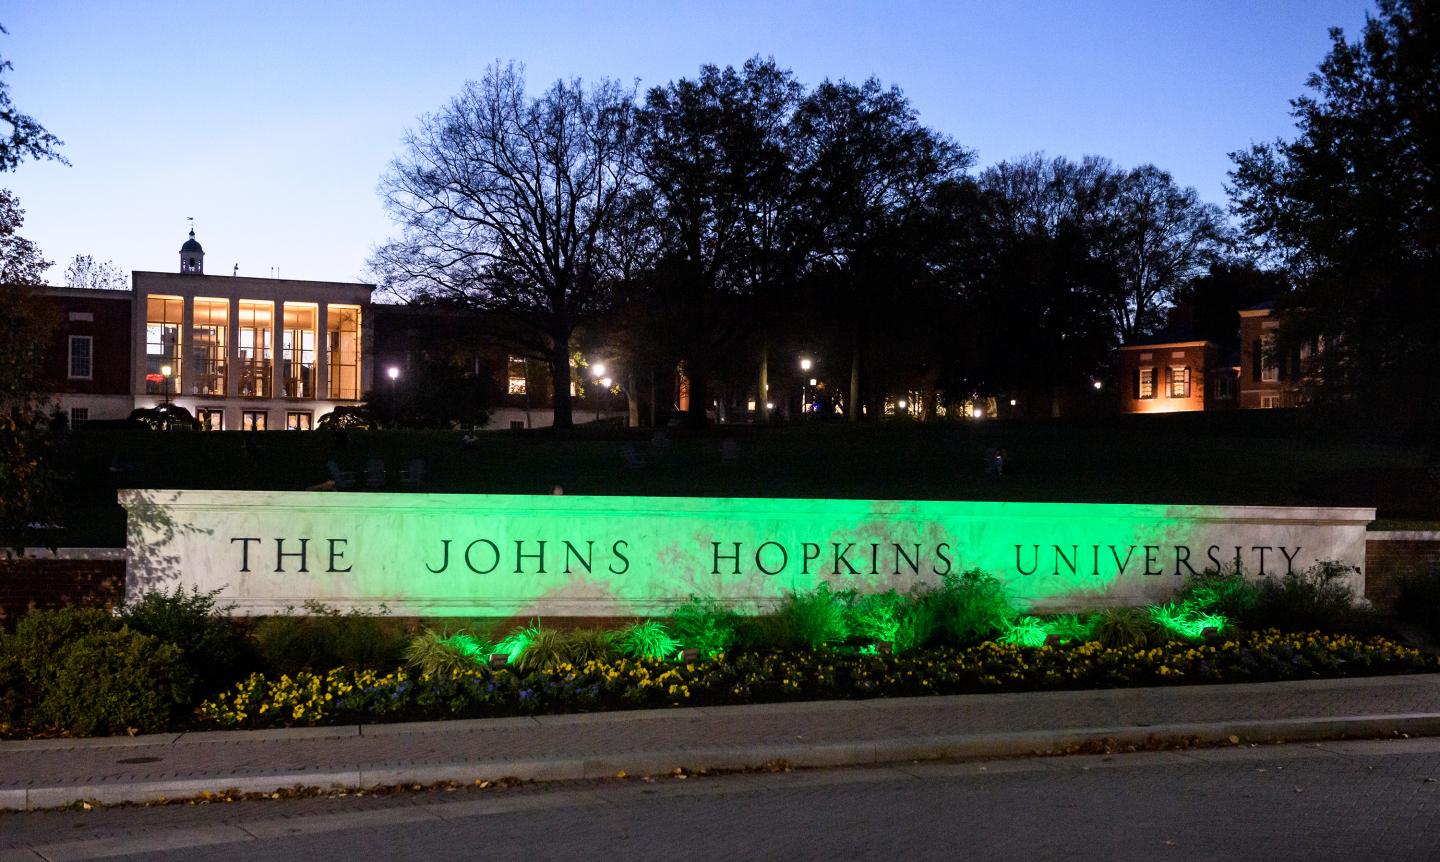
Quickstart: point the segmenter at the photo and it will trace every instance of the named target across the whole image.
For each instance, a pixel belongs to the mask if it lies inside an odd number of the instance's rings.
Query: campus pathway
[[[110,802],[176,798],[229,789],[265,792],[294,785],[366,787],[382,784],[517,778],[553,780],[664,773],[674,769],[736,769],[782,760],[794,766],[845,766],[948,757],[990,757],[1068,751],[1089,744],[1121,748],[1159,743],[1307,740],[1353,736],[1440,735],[1440,674],[1297,682],[800,703],[262,731],[188,733],[81,740],[43,740],[0,742],[0,809],[47,808],[82,799]]]

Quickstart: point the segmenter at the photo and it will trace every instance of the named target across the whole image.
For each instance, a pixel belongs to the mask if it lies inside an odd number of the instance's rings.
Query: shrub
[[[610,661],[616,657],[615,633],[607,630],[594,628],[580,628],[565,633],[565,659],[576,664],[582,664],[588,661]]]
[[[39,702],[49,681],[53,676],[58,657],[67,647],[94,633],[117,630],[122,624],[107,611],[99,608],[67,607],[57,609],[34,611],[21,617],[14,633],[0,640],[0,722],[30,723],[32,710]]]
[[[999,638],[999,642],[1028,647],[1043,646],[1049,634],[1045,621],[1033,616],[1023,616],[1016,620],[1005,622],[1005,633]]]
[[[905,596],[893,590],[882,593],[852,595],[847,605],[847,624],[851,634],[876,642],[890,642],[895,652],[908,652],[920,648],[932,639],[936,626],[934,610],[931,605],[913,596]]]
[[[692,595],[687,602],[672,610],[669,621],[669,629],[684,647],[698,650],[702,655],[711,656],[726,652],[735,641],[738,615],[713,598],[702,598]]]
[[[1263,598],[1263,590],[1261,584],[1235,569],[1224,570],[1208,569],[1199,574],[1189,576],[1174,597],[1174,601],[1193,610],[1222,615],[1232,622],[1246,624],[1252,619]]]
[[[409,664],[418,668],[421,672],[434,675],[472,670],[486,662],[490,651],[490,646],[466,631],[451,635],[428,629],[411,638],[405,652],[405,659]]]
[[[118,630],[94,631],[66,647],[56,659],[54,680],[47,686],[36,712],[38,722],[81,735],[124,732],[130,729],[148,733],[165,729],[190,702],[192,677],[179,647],[126,628]]]
[[[1428,571],[1410,572],[1398,579],[1394,612],[1401,619],[1421,626],[1427,630],[1432,637],[1440,638],[1440,566],[1433,566]]]
[[[241,643],[229,618],[217,610],[215,600],[218,590],[202,593],[194,586],[188,594],[177,585],[172,593],[155,590],[146,592],[121,610],[120,618],[131,629],[178,646],[200,689],[207,693],[233,683],[241,674]]]
[[[340,666],[390,668],[402,662],[409,639],[401,626],[382,617],[354,610],[347,613],[310,601],[305,607],[307,616],[289,615],[265,618],[255,625],[252,635],[262,661],[272,672],[293,673],[306,669],[322,670]]]
[[[1107,647],[1143,647],[1159,639],[1154,621],[1145,609],[1126,607],[1105,609],[1096,614],[1094,620],[1093,637],[1096,642]]]
[[[1156,634],[1162,637],[1194,639],[1202,636],[1206,629],[1224,630],[1229,624],[1229,620],[1223,615],[1200,610],[1187,603],[1166,603],[1160,605],[1150,606],[1146,610],[1156,627]]]
[[[1301,630],[1350,631],[1364,626],[1369,619],[1354,603],[1354,594],[1348,580],[1354,569],[1338,562],[1325,561],[1299,572],[1289,572],[1282,578],[1268,578],[1261,583],[1261,599],[1254,613],[1254,624],[1286,630]]]
[[[1004,631],[1008,622],[1019,615],[999,579],[974,569],[961,573],[948,573],[942,576],[942,586],[924,594],[921,600],[931,605],[937,633],[946,640],[958,645],[977,643]]]
[[[566,633],[553,629],[545,629],[537,627],[517,658],[512,661],[515,671],[522,674],[553,667],[569,659],[571,647]]]
[[[681,647],[681,643],[673,637],[665,626],[653,621],[648,620],[632,625],[623,630],[616,639],[616,646],[622,654],[633,658],[646,659],[660,659],[672,657]]]
[[[1097,618],[1096,614],[1088,614],[1084,616],[1073,614],[1062,614],[1054,617],[1045,623],[1048,632],[1059,635],[1063,642],[1085,642],[1093,639]]]
[[[503,653],[509,656],[509,661],[513,663],[517,661],[530,645],[542,632],[538,620],[529,626],[518,629],[508,635],[493,647],[495,654]]]
[[[774,615],[776,625],[771,634],[776,640],[774,647],[818,649],[826,645],[844,641],[849,635],[846,617],[847,594],[833,592],[827,584],[823,583],[808,593],[788,592]]]

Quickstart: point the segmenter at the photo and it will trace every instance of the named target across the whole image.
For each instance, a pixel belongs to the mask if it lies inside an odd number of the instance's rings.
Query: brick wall
[[[1397,580],[1409,573],[1440,568],[1440,531],[1377,531],[1367,534],[1365,573],[1366,577],[1365,597],[1383,609],[1388,609],[1395,599]]]
[[[30,610],[75,605],[110,607],[122,600],[125,576],[125,561],[121,559],[60,559],[0,558],[0,625],[11,627],[18,616]]]

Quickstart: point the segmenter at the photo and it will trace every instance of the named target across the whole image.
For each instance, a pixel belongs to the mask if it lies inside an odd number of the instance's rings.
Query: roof
[[[195,239],[195,234],[191,229],[188,240],[181,246],[180,251],[181,254],[196,252],[203,254],[203,248],[199,242]]]

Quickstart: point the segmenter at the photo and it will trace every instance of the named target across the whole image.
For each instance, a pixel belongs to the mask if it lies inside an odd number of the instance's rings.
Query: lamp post
[[[167,406],[170,402],[170,382],[173,372],[173,367],[169,364],[163,364],[160,370],[162,378],[162,391],[163,393],[162,404]]]
[[[802,395],[801,414],[809,413],[809,399],[808,395],[809,391],[802,378]],[[802,371],[807,377],[814,364],[813,360],[809,357],[802,357],[799,361],[799,366]],[[815,384],[815,379],[809,379],[809,386],[813,387]]]
[[[606,365],[602,362],[597,362],[589,366],[593,384],[598,387],[609,388],[612,378],[605,377]],[[595,394],[595,422],[599,422],[601,418],[601,403],[602,393],[598,390]]]

